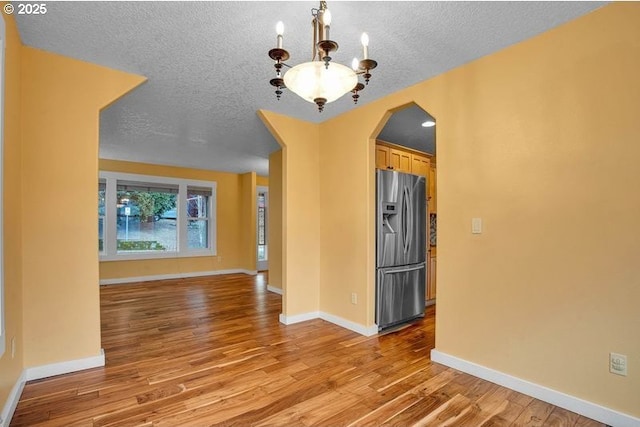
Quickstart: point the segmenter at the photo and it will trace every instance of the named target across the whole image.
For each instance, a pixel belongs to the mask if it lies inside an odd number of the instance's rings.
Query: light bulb
[[[436,123],[435,122],[431,120],[428,120],[422,123],[422,127],[431,127],[435,126]]]
[[[363,46],[363,58],[364,60],[368,59],[368,50],[369,38],[367,34],[368,33],[363,33],[361,37],[361,42]]]
[[[322,15],[322,19],[323,23],[325,26],[329,26],[331,25],[332,17],[331,13],[329,9],[326,9]]]
[[[283,39],[284,25],[282,21],[278,21],[276,25],[277,39],[277,48],[282,50],[283,46]]]
[[[369,38],[367,34],[368,33],[362,33],[361,40],[361,42],[364,47],[368,47],[369,42]]]
[[[355,72],[356,71],[359,69],[359,63],[358,59],[354,57],[352,61],[352,68]]]

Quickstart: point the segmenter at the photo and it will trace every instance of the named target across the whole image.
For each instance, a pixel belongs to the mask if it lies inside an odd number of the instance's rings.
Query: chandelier
[[[363,48],[363,59],[359,61],[354,57],[351,68],[332,61],[331,54],[338,49],[338,43],[330,39],[331,12],[327,8],[326,1],[320,1],[320,9],[311,9],[313,33],[313,53],[312,60],[292,67],[285,62],[291,57],[283,47],[283,40],[284,26],[281,21],[276,24],[277,42],[277,47],[269,51],[269,56],[275,63],[276,77],[270,80],[270,84],[276,88],[275,93],[279,101],[284,89],[288,88],[302,98],[317,105],[319,113],[323,111],[325,105],[351,92],[353,101],[356,105],[361,92],[369,82],[371,75],[370,71],[377,66],[377,62],[368,57],[368,46],[369,40],[366,33],[362,34],[361,41]],[[364,77],[365,84],[358,81],[359,74]],[[287,72],[283,74],[283,67],[290,68]]]

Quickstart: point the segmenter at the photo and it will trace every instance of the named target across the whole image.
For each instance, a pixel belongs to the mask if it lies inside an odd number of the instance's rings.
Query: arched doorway
[[[392,328],[424,315],[424,307],[435,305],[436,299],[437,220],[435,118],[415,103],[410,103],[394,110],[383,119],[384,125],[375,138],[376,200],[376,272],[375,311],[376,323],[381,329]]]

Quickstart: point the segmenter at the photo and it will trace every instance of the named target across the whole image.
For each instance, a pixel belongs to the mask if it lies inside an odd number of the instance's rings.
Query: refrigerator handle
[[[425,263],[420,263],[420,264],[410,267],[401,268],[390,270],[392,269],[386,269],[386,267],[382,273],[383,274],[391,274],[408,272],[413,271],[420,270],[425,268]]]
[[[402,228],[403,233],[403,249],[405,254],[409,251],[409,237],[410,233],[408,220],[410,216],[409,213],[409,193],[406,186],[404,186],[403,189],[402,219],[403,229]]]
[[[412,246],[413,242],[413,238],[415,229],[415,222],[414,207],[413,192],[408,190],[407,189],[409,214],[408,216],[410,219],[409,225],[408,242],[407,247],[409,251]]]

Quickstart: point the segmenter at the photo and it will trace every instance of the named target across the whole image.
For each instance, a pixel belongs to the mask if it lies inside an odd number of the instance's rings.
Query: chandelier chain
[[[318,56],[317,44],[319,40],[317,39],[318,35],[318,19],[317,14],[318,10],[316,10],[316,15],[311,14],[315,17],[312,21],[313,31],[313,35],[312,56],[312,61],[315,61],[317,56]]]

